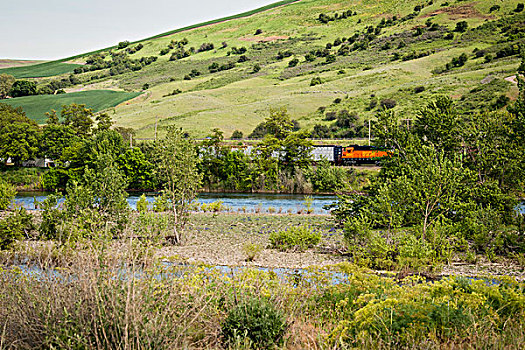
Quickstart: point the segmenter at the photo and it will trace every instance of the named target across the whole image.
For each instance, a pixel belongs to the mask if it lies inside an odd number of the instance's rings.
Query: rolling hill
[[[40,86],[61,81],[66,92],[109,90],[136,93],[121,96],[125,99],[141,95],[126,103],[102,105],[99,109],[112,107],[112,115],[118,125],[136,129],[138,137],[152,137],[157,119],[160,133],[169,125],[178,125],[200,137],[217,127],[223,130],[228,137],[237,128],[247,135],[267,116],[270,108],[285,107],[302,128],[313,129],[316,124],[335,130],[342,128],[337,122],[338,115],[358,115],[346,136],[360,136],[365,132],[363,127],[383,105],[409,117],[436,95],[448,95],[455,99],[460,110],[468,113],[484,108],[501,108],[516,96],[517,90],[513,77],[519,64],[519,45],[525,42],[525,15],[517,6],[520,1],[460,1],[380,1],[302,0],[285,1],[246,13],[177,30],[133,43],[124,42],[114,47],[54,62],[0,71],[20,77],[34,78]],[[56,101],[42,99],[37,110],[34,106],[37,96],[27,100],[10,99],[9,103],[24,106],[32,118],[42,122],[41,112],[56,107]],[[88,103],[90,97],[86,95],[76,101]]]

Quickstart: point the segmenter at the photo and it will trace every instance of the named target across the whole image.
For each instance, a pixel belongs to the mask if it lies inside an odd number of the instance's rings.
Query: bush
[[[518,3],[516,9],[515,8],[514,12],[518,13],[523,11],[525,6],[524,3]]]
[[[380,102],[381,108],[386,109],[390,109],[394,108],[397,104],[397,103],[395,100],[391,99],[382,99]]]
[[[234,306],[221,326],[222,336],[226,344],[233,344],[245,338],[249,338],[256,348],[269,349],[282,344],[284,334],[286,330],[286,325],[284,317],[282,313],[274,308],[270,302],[253,298]]]
[[[15,213],[11,215],[4,219],[0,220],[0,250],[4,250],[10,248],[14,242],[28,236],[29,231],[33,230],[34,226],[32,222],[32,215],[27,212],[24,208],[19,208]]]
[[[231,139],[242,139],[243,137],[243,132],[238,130],[235,130],[232,134]]]
[[[13,200],[17,192],[16,191],[15,187],[8,183],[0,179],[0,210],[4,210],[7,209]]]
[[[254,35],[259,35],[263,33],[263,30],[261,29],[257,29]]]
[[[139,213],[143,213],[148,211],[148,202],[146,198],[145,194],[142,194],[136,204],[136,209]]]
[[[293,67],[298,66],[296,65],[300,62],[299,61],[297,58],[293,58],[295,59],[290,60],[288,64],[289,67]]]
[[[315,77],[311,79],[310,86],[313,86],[318,85],[323,83],[322,79],[319,77]]]
[[[456,23],[456,26],[454,30],[456,32],[462,33],[466,31],[468,27],[468,23],[465,21],[461,21]]]
[[[276,248],[283,251],[291,249],[295,249],[301,251],[303,251],[318,244],[321,239],[321,233],[313,230],[309,227],[304,225],[302,226],[290,227],[288,229],[271,233],[269,238],[272,248]]]
[[[259,72],[261,69],[260,65],[259,64],[255,64],[252,69],[252,72],[255,73]]]

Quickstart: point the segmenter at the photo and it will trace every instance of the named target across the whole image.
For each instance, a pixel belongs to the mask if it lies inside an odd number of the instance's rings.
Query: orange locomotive
[[[385,157],[390,156],[389,152],[372,146],[368,146],[350,145],[352,146],[342,147],[340,149],[341,154],[334,157],[336,160],[336,164],[344,165],[367,164],[378,164],[384,156]]]

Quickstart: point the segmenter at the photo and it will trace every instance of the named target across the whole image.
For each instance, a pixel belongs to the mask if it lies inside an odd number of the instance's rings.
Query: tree
[[[294,125],[288,114],[287,109],[283,107],[279,109],[270,108],[270,114],[265,120],[264,126],[268,132],[275,137],[280,140],[284,139],[288,134],[292,132]]]
[[[450,154],[456,152],[461,143],[459,130],[461,129],[460,118],[453,105],[453,101],[448,97],[439,97],[431,102],[425,107],[420,110],[416,118],[415,125],[415,132],[425,143],[433,145],[437,149],[442,150]]]
[[[173,221],[173,242],[179,245],[182,241],[181,232],[184,228],[188,218],[190,204],[194,199],[201,185],[202,177],[198,170],[197,165],[200,161],[197,156],[194,143],[188,138],[187,138],[182,130],[171,126],[168,130],[166,137],[156,144],[155,150],[156,160],[156,171],[159,181],[165,184],[163,191],[170,201],[170,205]]]
[[[6,161],[10,157],[15,165],[20,166],[22,162],[34,158],[39,152],[40,130],[32,124],[26,123],[18,123],[7,125],[0,129],[0,159]]]
[[[88,108],[83,104],[79,105],[74,103],[70,105],[66,105],[62,106],[61,116],[64,124],[69,126],[73,129],[77,136],[84,137],[88,136],[91,132],[91,128],[94,122],[92,118],[93,116],[93,110]]]
[[[125,151],[118,156],[117,161],[119,168],[126,177],[129,184],[129,188],[135,190],[151,190],[155,189],[153,174],[153,165],[146,157],[140,148],[134,147]]]
[[[101,113],[96,116],[97,126],[96,132],[106,131],[110,129],[114,122],[113,121],[110,116],[106,113]]]
[[[461,22],[457,22],[454,31],[462,33],[466,31],[468,27],[468,23],[465,21],[459,21]]]
[[[57,115],[55,110],[54,109],[49,112],[46,112],[47,120],[46,124],[49,125],[58,125],[59,123],[59,119]]]
[[[35,82],[23,80],[18,80],[13,83],[10,93],[11,97],[21,97],[25,96],[36,95],[37,91],[37,87]]]
[[[69,126],[58,124],[47,124],[43,129],[40,147],[40,153],[42,156],[51,158],[56,162],[61,159],[65,148],[69,147],[72,144],[79,140],[78,136],[74,132]]]
[[[9,206],[13,200],[16,194],[16,191],[15,187],[10,184],[6,182],[1,178],[0,179],[0,210],[6,210]]]
[[[13,76],[6,74],[0,74],[0,99],[4,99],[8,96],[11,91],[13,85],[16,80]]]

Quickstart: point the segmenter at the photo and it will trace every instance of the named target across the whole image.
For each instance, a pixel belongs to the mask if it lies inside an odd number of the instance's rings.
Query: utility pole
[[[155,127],[155,141],[157,141],[157,128],[158,120],[158,116],[156,116]]]
[[[369,118],[368,122],[369,126],[368,124],[368,146],[372,145],[371,144],[371,121]]]

